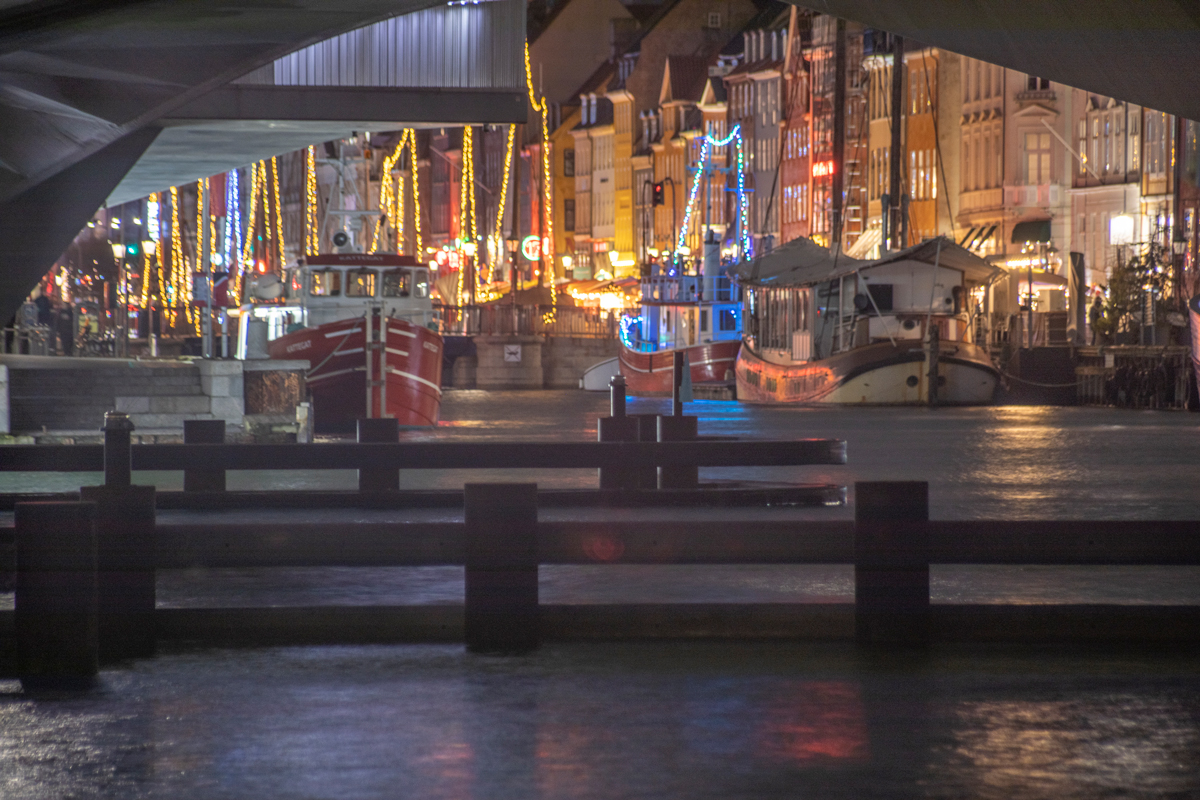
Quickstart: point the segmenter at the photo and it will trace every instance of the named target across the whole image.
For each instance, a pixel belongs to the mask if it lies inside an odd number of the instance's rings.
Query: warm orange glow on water
[[[869,742],[865,711],[859,687],[855,683],[831,681],[799,683],[770,709],[758,732],[757,751],[770,759],[792,761],[810,765],[832,762],[859,762],[869,759]]]

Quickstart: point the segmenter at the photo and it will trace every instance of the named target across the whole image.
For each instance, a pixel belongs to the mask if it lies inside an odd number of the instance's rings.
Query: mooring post
[[[636,418],[626,416],[626,382],[624,376],[617,375],[610,378],[610,416],[606,418],[602,417],[597,419],[597,436],[599,442],[633,442],[638,440],[638,422]],[[632,470],[626,467],[602,467],[598,469],[599,489],[623,489],[634,488],[633,484],[634,476]]]
[[[224,420],[184,420],[184,444],[225,444],[226,424]],[[222,469],[189,468],[184,470],[184,491],[191,492],[203,491],[222,492],[226,490],[226,472]]]
[[[100,663],[109,663],[123,659],[154,656],[155,650],[156,563],[155,506],[156,490],[154,486],[104,486],[81,487],[81,499],[96,506],[97,607]]]
[[[928,405],[936,407],[939,403],[939,381],[940,335],[937,323],[930,324],[928,335],[928,350],[927,354],[928,364]]]
[[[631,483],[632,488],[647,490],[654,490],[658,484],[658,469],[653,463],[636,463],[630,467]],[[657,414],[639,414],[632,417],[638,420],[637,441],[642,442],[656,442],[658,438],[658,422],[661,416]]]
[[[131,436],[134,426],[127,414],[117,411],[108,411],[105,415],[102,431],[104,435],[104,467],[105,485],[125,487],[131,485]]]
[[[399,427],[398,420],[394,418],[371,418],[357,420],[357,442],[364,443],[398,444],[399,440]],[[359,469],[359,491],[367,492],[398,491],[400,487],[399,468],[382,468],[374,466],[365,466]]]
[[[682,394],[684,363],[684,352],[677,350],[673,352],[672,371],[672,417],[682,417],[683,413],[683,401]]]
[[[923,644],[928,641],[929,629],[928,482],[861,482],[855,484],[855,598],[856,640],[868,644]]]
[[[695,441],[698,433],[697,416],[677,416],[659,416],[657,422],[657,438],[658,442],[679,441]],[[693,465],[672,465],[658,467],[658,489],[686,489],[698,487],[698,467]]]
[[[468,484],[464,485],[466,546],[465,638],[468,649],[478,652],[520,652],[536,648],[540,643],[538,604],[537,497],[537,484]]]
[[[74,502],[29,502],[15,505],[16,573],[14,621],[16,640],[17,674],[26,688],[85,688],[92,683],[98,671],[96,510],[94,503]]]

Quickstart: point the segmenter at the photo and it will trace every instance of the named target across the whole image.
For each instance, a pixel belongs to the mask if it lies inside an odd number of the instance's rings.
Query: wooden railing
[[[443,306],[434,307],[439,319],[439,330],[443,335],[462,336],[493,335],[534,335],[581,338],[616,338],[618,330],[617,314],[599,309],[542,305],[510,305],[499,303],[487,305]]]

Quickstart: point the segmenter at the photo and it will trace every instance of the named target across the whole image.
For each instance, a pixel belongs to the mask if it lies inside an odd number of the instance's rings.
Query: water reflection
[[[170,653],[103,673],[100,691],[66,698],[0,695],[0,795],[7,799],[117,797],[293,797],[549,798],[1019,797],[1194,796],[1200,788],[1200,657],[1005,652],[976,648],[917,655],[862,655],[845,646],[715,643],[702,645],[656,644],[555,645],[523,658],[475,658],[452,646],[297,648]]]

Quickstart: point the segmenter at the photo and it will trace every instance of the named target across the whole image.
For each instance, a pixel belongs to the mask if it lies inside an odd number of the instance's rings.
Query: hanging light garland
[[[319,246],[320,233],[318,227],[318,199],[315,152],[315,146],[309,146],[306,150],[305,183],[305,255],[316,255],[319,251]]]
[[[552,302],[556,304],[556,293],[553,278],[554,239],[552,224],[552,187],[549,132],[549,102],[544,98],[538,100],[533,85],[529,45],[527,40],[525,46],[525,66],[528,95],[532,108],[540,114],[542,135],[541,153],[542,157],[542,210],[543,214],[542,239],[549,246],[542,248],[541,257],[543,268],[543,276],[549,273],[551,290]],[[553,310],[549,316],[553,318]]]
[[[284,237],[283,218],[281,203],[280,185],[277,158],[273,156],[271,160],[272,188],[274,204],[276,259],[275,267],[277,272],[282,275],[286,259],[286,245]]]
[[[171,219],[171,246],[172,250],[171,279],[168,285],[168,296],[171,308],[170,324],[174,326],[178,317],[180,303],[184,304],[190,321],[191,309],[190,303],[191,297],[189,274],[184,258],[180,219],[181,213],[181,200],[178,187],[171,187],[172,212]]]
[[[222,251],[226,269],[235,276],[240,276],[242,240],[241,235],[241,214],[239,180],[239,171],[235,169],[227,172],[226,187],[226,225]]]
[[[463,129],[463,136],[461,152],[462,157],[460,181],[459,238],[465,242],[470,241],[473,250],[478,240],[474,180],[474,127],[468,126]],[[458,287],[458,300],[460,306],[465,305],[468,298],[466,282],[467,269],[460,268]],[[468,258],[477,255],[468,251]]]
[[[510,180],[512,160],[514,150],[516,125],[509,125],[507,135],[502,181],[493,234],[489,239],[490,270],[489,275],[489,282],[495,283],[497,266],[506,254],[502,229]]]
[[[405,129],[409,136],[410,168],[413,189],[414,215],[415,253],[420,257],[423,252],[419,183],[418,179],[419,173],[418,167],[416,133],[415,129]]]
[[[740,125],[735,125],[729,135],[720,140],[705,134],[686,205],[683,223],[677,238],[673,260],[677,261],[679,250],[683,247],[690,228],[700,183],[713,147],[725,147],[733,141],[737,151],[738,176],[737,195],[739,214],[739,233],[742,259],[753,258],[752,245],[747,222],[748,214],[748,199],[745,192],[744,177],[744,153]]]
[[[246,229],[245,238],[242,246],[241,259],[234,287],[234,296],[239,303],[242,296],[242,287],[245,271],[248,265],[253,270],[254,243],[257,231],[258,199],[261,192],[260,162],[250,165],[250,179],[249,206],[246,221]]]
[[[141,309],[147,309],[150,303],[151,295],[151,285],[155,267],[161,258],[160,235],[159,193],[150,193],[147,202],[147,228],[153,252],[148,254],[150,258],[144,258],[142,279],[141,296],[138,304]]]
[[[397,187],[392,173],[402,156],[412,129],[405,129],[393,152],[385,158],[381,166],[379,202],[380,217],[376,221],[372,243],[368,252],[373,253],[377,252],[380,243],[381,233],[385,227],[387,218],[391,219],[395,233],[395,249],[398,254],[402,250],[404,201],[404,180],[402,176]]]

